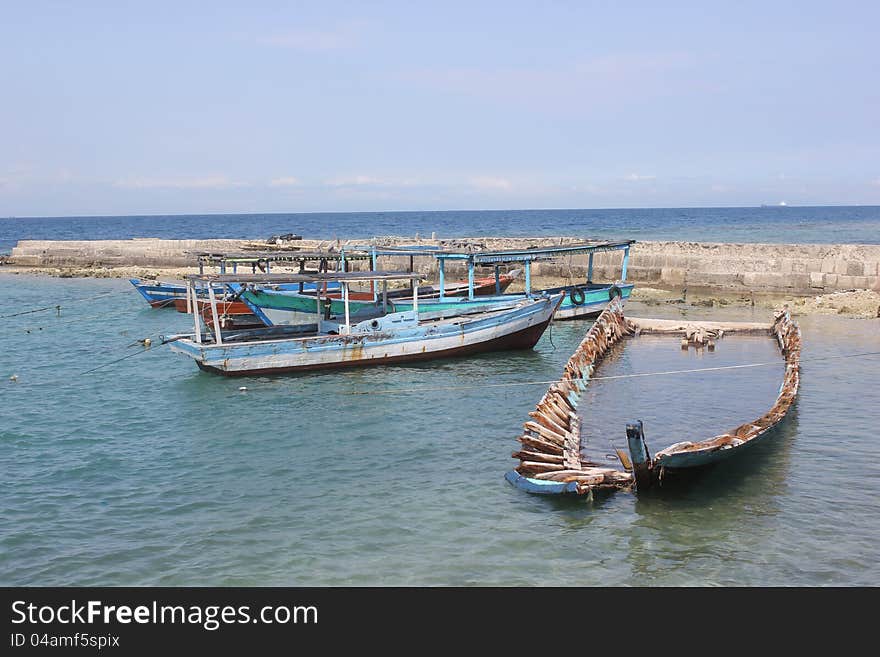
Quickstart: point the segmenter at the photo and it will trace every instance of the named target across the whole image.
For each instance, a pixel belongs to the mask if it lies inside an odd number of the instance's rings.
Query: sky
[[[785,202],[791,205],[880,205],[880,2],[577,2],[457,1],[361,2],[18,2],[0,1],[0,217],[184,213],[563,208],[744,206]]]

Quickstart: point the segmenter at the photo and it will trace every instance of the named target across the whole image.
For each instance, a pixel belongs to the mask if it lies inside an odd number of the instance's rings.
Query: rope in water
[[[117,359],[104,363],[86,371],[79,373],[78,376],[82,376],[91,373],[122,361],[151,351],[152,346],[146,346],[145,344],[144,349],[126,355]],[[163,347],[165,343],[156,344],[156,348]]]
[[[560,382],[558,378],[552,380],[540,381],[492,383],[473,385],[458,385],[411,388],[404,390],[348,391],[344,394],[355,395],[396,394],[407,394],[423,392],[450,390],[477,389],[537,385],[548,385]],[[608,380],[681,374],[772,366],[784,365],[784,361],[773,361],[693,369],[664,371],[590,377],[589,381],[598,380]],[[800,359],[800,363],[839,359],[878,356],[880,352],[865,352],[861,353],[805,359]]]
[[[47,331],[52,329],[63,328],[71,324],[85,321],[106,319],[120,316],[116,310],[111,312],[95,315],[77,316],[70,318],[65,318],[53,321],[53,323],[42,326],[31,326],[21,327],[17,329],[29,334],[36,334],[42,331]]]
[[[57,304],[44,307],[27,310],[5,315],[0,315],[0,319],[5,319],[51,310],[60,310],[63,308],[74,304],[97,299],[118,294],[128,294],[130,290],[115,290],[117,291],[106,292],[90,297],[73,299]]]

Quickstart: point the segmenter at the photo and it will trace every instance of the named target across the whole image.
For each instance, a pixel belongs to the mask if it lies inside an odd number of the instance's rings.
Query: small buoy
[[[247,391],[247,387],[245,386],[241,386],[237,389],[242,392]]]
[[[150,347],[151,343],[151,339],[149,338],[145,338],[143,342],[144,346],[146,347]]]
[[[688,349],[689,345],[689,341],[686,337],[681,339],[681,349],[686,350]]]
[[[19,377],[15,374],[14,374],[9,377],[9,380],[14,383],[15,382],[17,382],[18,378]]]

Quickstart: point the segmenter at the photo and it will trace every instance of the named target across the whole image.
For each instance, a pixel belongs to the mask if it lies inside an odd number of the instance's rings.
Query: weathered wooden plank
[[[523,471],[527,470],[532,472],[545,473],[556,471],[564,471],[565,469],[563,465],[557,464],[533,461],[522,461],[520,465],[520,470]]]
[[[563,449],[557,445],[540,439],[540,438],[524,435],[517,438],[522,444],[537,450],[561,456],[563,455]]]
[[[555,443],[561,446],[564,445],[565,438],[565,434],[560,434],[549,429],[535,422],[528,421],[524,423],[524,428],[529,431],[533,431],[542,438]]]
[[[562,464],[564,459],[563,456],[528,450],[519,450],[511,454],[512,458],[528,461],[538,461]]]

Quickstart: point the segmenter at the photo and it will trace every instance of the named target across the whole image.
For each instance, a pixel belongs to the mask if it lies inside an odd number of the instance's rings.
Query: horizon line
[[[619,206],[587,208],[562,207],[546,208],[493,208],[489,209],[391,210],[351,210],[265,211],[230,212],[215,211],[197,212],[180,212],[164,213],[156,212],[125,214],[84,214],[62,215],[12,215],[0,216],[0,220],[27,219],[69,219],[92,218],[167,217],[228,216],[343,214],[403,214],[426,213],[481,212],[529,212],[584,211],[645,210],[756,209],[824,208],[880,208],[880,204],[859,204],[837,203],[813,205],[794,205],[789,203],[785,205],[730,205],[708,206],[660,206],[628,207]]]

